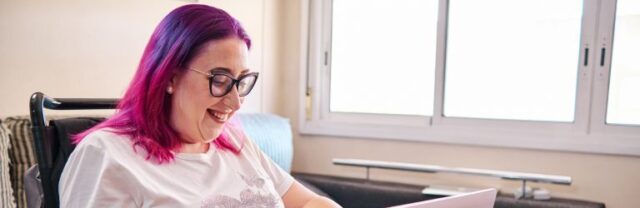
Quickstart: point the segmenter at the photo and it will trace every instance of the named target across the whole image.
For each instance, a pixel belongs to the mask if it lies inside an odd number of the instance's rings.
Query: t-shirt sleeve
[[[60,207],[138,207],[135,199],[136,187],[131,183],[126,181],[126,177],[122,177],[122,166],[115,162],[105,150],[105,148],[94,144],[81,144],[74,151],[69,158],[62,173],[59,183],[59,191]],[[86,140],[91,138],[84,138]]]
[[[258,146],[253,142],[248,137],[246,143],[251,150],[255,152],[258,158],[261,165],[266,172],[272,180],[274,184],[276,190],[281,197],[283,196],[293,183],[295,179],[291,175],[276,164],[270,157],[260,150]]]

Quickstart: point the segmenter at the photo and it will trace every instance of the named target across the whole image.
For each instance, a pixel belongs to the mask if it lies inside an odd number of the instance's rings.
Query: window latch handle
[[[589,53],[589,49],[587,46],[584,50],[584,66],[587,66],[588,65]]]
[[[603,46],[601,49],[601,53],[600,56],[601,54],[600,61],[600,66],[604,66],[605,60],[605,54],[606,50]]]

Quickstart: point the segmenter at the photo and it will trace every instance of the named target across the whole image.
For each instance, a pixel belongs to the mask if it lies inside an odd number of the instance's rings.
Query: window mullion
[[[590,128],[595,133],[601,133],[605,130],[606,122],[607,99],[608,95],[611,54],[611,47],[615,16],[615,1],[599,1],[597,20],[597,28],[595,40],[592,66],[593,66],[593,76],[592,80],[593,90],[591,102],[591,109]],[[601,60],[603,58],[606,60]]]
[[[587,134],[591,131],[594,114],[593,109],[593,101],[595,98],[593,77],[597,62],[596,55],[598,27],[598,23],[599,1],[593,0],[585,0],[584,3],[582,24],[581,33],[581,42],[579,52],[580,57],[578,67],[579,68],[577,77],[578,81],[576,100],[575,120],[573,129],[575,133],[583,134]]]
[[[434,88],[434,111],[431,120],[431,124],[435,125],[439,124],[442,120],[443,116],[444,104],[444,87],[446,55],[446,38],[447,32],[448,4],[448,0],[440,0],[439,3],[438,14],[437,35],[436,58]]]

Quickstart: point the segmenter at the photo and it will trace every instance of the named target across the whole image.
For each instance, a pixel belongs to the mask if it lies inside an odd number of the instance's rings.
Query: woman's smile
[[[230,116],[231,110],[226,111],[224,112],[218,111],[211,109],[207,109],[207,111],[209,115],[214,121],[218,123],[223,124],[228,120]]]

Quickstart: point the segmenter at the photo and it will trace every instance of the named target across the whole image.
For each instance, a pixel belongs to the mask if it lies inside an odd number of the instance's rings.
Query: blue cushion
[[[236,115],[242,124],[245,132],[261,149],[264,153],[271,157],[271,159],[283,169],[288,172],[290,172],[293,153],[292,134],[289,119],[284,118],[273,114],[255,113],[242,113]]]

